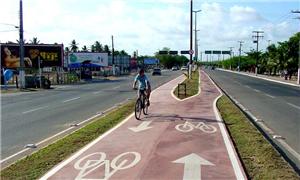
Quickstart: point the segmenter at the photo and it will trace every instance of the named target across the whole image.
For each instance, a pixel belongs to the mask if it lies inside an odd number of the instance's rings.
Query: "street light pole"
[[[192,40],[193,36],[193,26],[192,28],[193,22],[193,0],[191,0],[190,3],[190,57],[189,66],[188,70],[189,70],[188,76],[190,80],[191,79],[191,75],[192,59],[193,54],[191,53],[193,49],[193,44]]]
[[[115,69],[114,54],[114,40],[113,36],[111,36],[112,40],[112,64],[113,68],[112,66],[113,70],[113,76],[117,75],[116,74]]]
[[[193,10],[193,11],[195,14],[195,30],[194,28],[195,34],[195,39],[194,37],[195,41],[194,39],[195,43],[195,46],[194,44],[195,48],[195,55],[194,55],[196,62],[198,59],[198,49],[197,36],[197,32],[201,30],[197,30],[197,13],[202,11],[200,10]]]
[[[20,58],[20,68],[19,72],[20,80],[20,85],[21,89],[24,89],[26,87],[25,82],[25,73],[24,66],[25,68],[24,61],[24,49],[23,26],[23,11],[22,0],[20,0],[20,12],[19,16],[20,20],[19,31],[19,42],[20,50],[19,48]]]
[[[238,71],[240,71],[241,55],[242,48],[241,50],[242,47],[242,44],[245,42],[241,41],[238,41],[240,45],[239,48],[239,58],[238,67]]]

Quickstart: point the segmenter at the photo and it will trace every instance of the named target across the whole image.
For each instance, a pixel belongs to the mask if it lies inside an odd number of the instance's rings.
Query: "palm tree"
[[[66,53],[70,52],[70,51],[69,47],[65,47],[65,52],[68,52]]]
[[[87,46],[85,44],[82,48],[83,53],[84,52],[88,52]]]
[[[91,48],[91,52],[95,52],[96,50],[95,49],[95,45],[92,45]]]
[[[105,45],[104,48],[104,52],[108,53],[109,56],[111,54],[111,52],[108,45]]]
[[[95,52],[103,52],[103,48],[102,44],[98,41],[96,41],[94,45],[95,47]]]
[[[125,50],[121,50],[120,53],[120,55],[125,56],[129,55],[128,54]]]
[[[36,38],[38,37],[34,37],[32,38],[34,39],[30,40],[30,44],[34,44],[35,45],[40,43],[40,41]]]
[[[78,43],[76,43],[75,39],[73,40],[72,41],[70,45],[70,48],[72,52],[77,52],[78,50]]]

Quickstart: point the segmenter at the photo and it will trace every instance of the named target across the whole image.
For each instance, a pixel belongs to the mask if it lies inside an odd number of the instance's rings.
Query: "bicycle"
[[[175,126],[177,127],[175,127],[178,131],[185,132],[189,132],[195,129],[198,129],[206,133],[213,133],[217,131],[216,127],[212,126],[213,125],[208,125],[203,122],[199,122],[198,124],[194,125],[194,124],[187,121],[183,124],[179,124]]]
[[[139,90],[140,92],[139,91],[139,96],[136,101],[135,106],[135,115],[136,119],[140,120],[141,114],[143,110],[143,114],[146,115],[148,114],[149,103],[147,102],[149,101],[145,93],[145,90]],[[136,88],[135,90],[137,90]]]

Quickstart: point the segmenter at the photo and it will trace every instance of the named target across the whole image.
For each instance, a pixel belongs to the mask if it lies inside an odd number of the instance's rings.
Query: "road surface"
[[[128,98],[135,98],[135,91],[132,90],[132,84],[134,76],[117,77],[117,80],[113,80],[81,85],[66,85],[57,87],[56,89],[30,93],[14,94],[2,94],[1,97],[1,154],[1,160],[23,149],[26,144],[37,143],[65,129],[69,128],[70,124],[80,122],[125,100]],[[148,76],[152,82],[152,86],[155,88],[159,85],[172,79],[183,73],[180,71],[162,71],[162,76]]]
[[[276,135],[284,137],[289,146],[299,154],[300,154],[300,88],[256,78],[234,73],[220,70],[205,70],[215,81],[221,88],[225,90],[238,101],[254,115],[258,118],[263,120],[266,125],[274,131]],[[298,164],[299,168],[300,164]]]

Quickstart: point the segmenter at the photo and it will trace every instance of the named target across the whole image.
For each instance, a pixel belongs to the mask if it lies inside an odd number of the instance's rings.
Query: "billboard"
[[[152,65],[159,64],[159,60],[155,58],[145,58],[144,60],[144,64],[147,65]]]
[[[108,66],[108,53],[95,53],[83,52],[80,52],[76,53],[70,53],[68,56],[68,64],[70,68],[75,67],[73,68],[82,67],[83,65],[87,66],[92,67],[99,67]]]
[[[38,57],[40,57],[42,67],[49,67],[62,66],[63,58],[63,45],[45,44],[35,45],[29,44],[25,44],[24,47],[24,59],[25,67],[30,68],[38,68],[39,64],[38,63]],[[17,44],[0,44],[1,63],[2,67],[9,68],[19,68],[20,66],[19,45]]]

